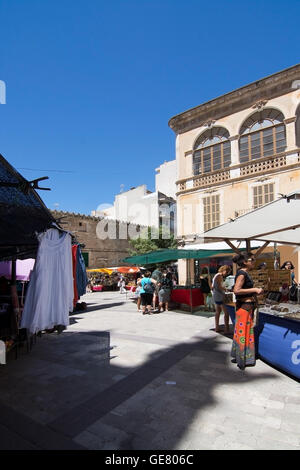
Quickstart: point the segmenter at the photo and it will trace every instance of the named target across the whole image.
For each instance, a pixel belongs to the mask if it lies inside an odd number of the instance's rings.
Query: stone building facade
[[[104,220],[102,218],[60,211],[51,211],[53,215],[63,228],[73,233],[79,243],[84,245],[82,251],[86,264],[87,268],[116,267],[126,265],[121,261],[130,254],[128,253],[129,245],[128,237],[125,236],[127,226],[121,223],[115,221],[111,221],[113,229],[110,234],[114,237],[108,236],[104,239],[99,238],[99,223]]]
[[[300,64],[298,64],[226,94],[171,118],[169,124],[176,134],[176,155],[178,176],[177,183],[177,232],[180,239],[194,239],[207,230],[224,223],[278,198],[282,194],[300,189]],[[180,261],[183,283],[186,270],[185,261]],[[298,271],[298,253],[292,256]]]

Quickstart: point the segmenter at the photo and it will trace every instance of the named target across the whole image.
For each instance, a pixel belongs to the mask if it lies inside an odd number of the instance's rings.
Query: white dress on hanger
[[[74,294],[71,243],[71,237],[69,233],[65,232],[61,233],[56,229],[52,228],[38,235],[39,245],[36,262],[31,277],[25,301],[20,327],[28,329],[32,333],[52,328],[56,325],[69,325],[69,312],[73,312],[73,300]]]

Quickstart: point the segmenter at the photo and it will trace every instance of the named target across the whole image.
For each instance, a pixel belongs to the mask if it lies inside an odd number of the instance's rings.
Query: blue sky
[[[300,0],[235,1],[163,0],[0,0],[0,79],[6,83],[6,105],[0,105],[0,153],[29,180],[43,176],[50,176],[43,186],[51,187],[51,191],[39,191],[40,196],[51,210],[58,206],[62,210],[88,214],[100,204],[112,203],[122,184],[126,190],[141,184],[147,184],[149,190],[154,190],[155,168],[165,161],[175,159],[175,135],[168,125],[169,119],[175,115],[216,97],[271,74],[299,63],[299,32]]]

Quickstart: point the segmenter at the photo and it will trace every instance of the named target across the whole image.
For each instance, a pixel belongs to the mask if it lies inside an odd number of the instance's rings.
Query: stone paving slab
[[[5,433],[6,439],[2,441],[2,448],[29,449],[75,449],[79,448],[113,450],[166,449],[295,449],[300,450],[300,383],[260,361],[252,368],[241,371],[230,361],[231,338],[213,332],[214,319],[177,312],[165,312],[159,315],[143,316],[126,296],[112,292],[87,294],[83,299],[89,304],[88,311],[71,314],[71,324],[63,334],[41,335],[29,355],[24,350],[16,361],[11,354],[6,366],[0,367],[0,431]]]

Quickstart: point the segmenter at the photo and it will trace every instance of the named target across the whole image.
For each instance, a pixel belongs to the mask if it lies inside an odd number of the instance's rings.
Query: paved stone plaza
[[[142,316],[127,295],[116,292],[90,293],[80,300],[88,302],[88,311],[71,314],[71,326],[60,335],[42,334],[28,355],[25,346],[16,361],[13,350],[9,353],[7,365],[0,367],[0,417],[1,449],[86,449],[121,450],[161,449],[170,450],[215,449],[300,449],[300,383],[259,360],[256,367],[241,371],[230,361],[231,338],[214,333],[214,318],[188,314],[176,311]]]

